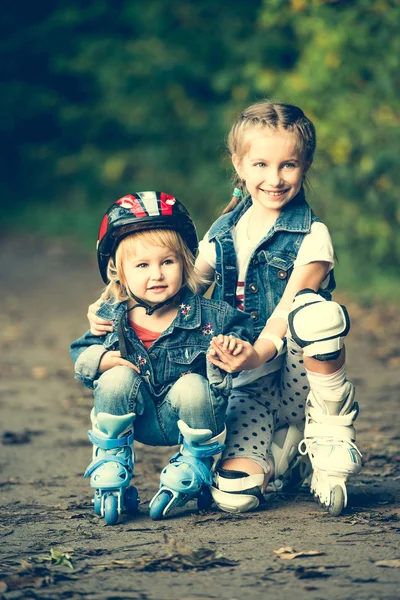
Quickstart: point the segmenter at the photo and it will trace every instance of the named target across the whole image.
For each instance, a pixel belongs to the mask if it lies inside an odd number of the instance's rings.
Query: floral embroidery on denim
[[[202,328],[202,333],[205,335],[213,335],[214,333],[214,329],[213,331],[212,326],[209,322],[208,325],[207,323],[203,329]]]
[[[139,365],[142,366],[146,364],[147,362],[147,360],[143,357],[140,355],[138,355],[137,360]]]
[[[191,310],[191,305],[189,305],[181,304],[180,307],[181,311],[180,311],[181,313],[184,317],[186,319],[188,318]]]

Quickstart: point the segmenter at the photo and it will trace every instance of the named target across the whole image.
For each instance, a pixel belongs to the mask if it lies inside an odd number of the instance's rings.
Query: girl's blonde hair
[[[107,269],[107,275],[109,282],[104,292],[106,299],[112,299],[116,302],[122,302],[133,298],[126,281],[123,265],[125,260],[128,259],[135,254],[138,242],[155,246],[166,247],[177,255],[182,264],[182,287],[187,286],[192,292],[197,293],[206,282],[195,269],[194,264],[194,257],[187,245],[179,233],[173,230],[153,229],[154,230],[143,231],[130,234],[121,240],[115,252],[115,257],[110,258]]]
[[[236,154],[241,161],[247,152],[248,132],[256,128],[260,129],[269,128],[273,130],[283,129],[296,134],[298,149],[308,170],[312,163],[316,145],[316,132],[312,121],[305,115],[301,109],[293,105],[263,101],[250,106],[240,115],[234,124],[227,138],[227,145],[231,156]],[[222,214],[230,213],[237,205],[241,199],[238,195],[234,195]],[[244,196],[245,184],[235,172],[234,185]]]

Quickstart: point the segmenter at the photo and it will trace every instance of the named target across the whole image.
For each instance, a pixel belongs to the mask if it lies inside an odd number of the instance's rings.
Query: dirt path
[[[92,399],[90,392],[74,381],[68,353],[69,342],[85,331],[87,305],[99,293],[100,283],[95,263],[71,254],[54,244],[40,247],[29,240],[3,239],[0,253],[1,289],[0,440],[0,594],[2,598],[82,598],[95,600],[125,598],[157,600],[261,599],[272,593],[276,599],[318,600],[325,599],[397,599],[400,567],[398,494],[400,466],[398,453],[400,368],[398,353],[399,325],[385,312],[366,313],[353,306],[353,330],[348,342],[349,376],[356,383],[361,412],[358,422],[358,440],[366,462],[363,472],[350,487],[350,508],[338,520],[328,515],[314,503],[308,494],[271,498],[266,510],[237,516],[214,511],[201,515],[193,502],[168,520],[153,523],[148,516],[148,503],[158,486],[158,475],[171,452],[138,445],[135,483],[142,499],[139,515],[110,528],[93,514],[90,488],[81,476],[90,459],[90,446],[86,436]],[[273,551],[288,546],[297,551],[317,551],[321,554],[285,560],[275,555]],[[165,544],[165,535],[193,551],[203,547],[203,552],[191,557]],[[382,340],[378,350],[371,350],[373,340]],[[183,568],[197,561],[198,570]],[[74,569],[68,567],[68,556],[72,557]],[[162,570],[165,565],[180,571]],[[52,565],[50,559],[51,548],[55,552]]]

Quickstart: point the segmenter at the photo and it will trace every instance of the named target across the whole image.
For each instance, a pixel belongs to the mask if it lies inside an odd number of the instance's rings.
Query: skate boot
[[[266,491],[283,492],[289,492],[294,491],[301,487],[311,474],[312,470],[311,464],[307,455],[300,454],[298,449],[299,443],[304,439],[304,425],[289,425],[275,431],[272,442],[271,449],[274,461],[274,474],[267,487]]]
[[[133,513],[138,510],[139,499],[136,488],[130,485],[133,472],[134,457],[132,451],[134,439],[132,425],[136,415],[132,413],[126,415],[118,416],[100,412],[95,416],[93,409],[91,414],[92,430],[88,432],[88,436],[93,445],[93,459],[85,472],[84,477],[91,476],[90,483],[91,487],[95,488],[94,501],[94,509],[96,514],[103,517],[108,525],[113,525],[117,523],[119,515],[123,512]]]
[[[226,434],[225,430],[211,439],[212,432],[207,429],[193,429],[180,419],[177,424],[180,431],[180,450],[170,459],[169,463],[163,470],[160,477],[160,489],[150,502],[150,515],[152,519],[159,520],[165,517],[172,509],[183,505],[193,498],[197,498],[198,508],[204,509],[210,506],[212,501],[209,491],[209,487],[212,482],[212,473],[215,465],[225,447],[224,442]]]
[[[298,447],[299,443],[304,437],[303,430],[295,425],[291,425],[275,432],[271,448],[273,457],[271,463],[270,480],[265,492],[288,491],[298,488],[312,471],[308,458],[299,454]],[[214,474],[211,492],[213,499],[219,508],[225,512],[238,513],[246,512],[266,503],[266,499],[262,490],[264,486],[265,474],[249,474],[245,472],[225,469],[219,465]]]
[[[322,506],[326,507],[331,515],[339,516],[347,503],[346,480],[350,477],[358,474],[362,468],[361,454],[355,444],[355,431],[353,425],[358,413],[358,404],[354,401],[355,391],[354,386],[346,380],[339,393],[325,392],[323,400],[320,394],[311,390],[306,403],[306,414],[305,437],[299,445],[299,450],[303,455],[308,454],[312,464],[313,471],[310,488],[315,498]]]

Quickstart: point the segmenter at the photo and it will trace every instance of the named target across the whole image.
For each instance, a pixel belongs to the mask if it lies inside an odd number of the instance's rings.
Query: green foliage
[[[119,195],[139,189],[161,189],[179,196],[191,209],[202,234],[230,198],[230,168],[223,143],[232,121],[248,104],[265,97],[298,105],[314,120],[318,135],[318,151],[310,176],[313,191],[308,195],[311,205],[330,227],[341,263],[346,271],[342,279],[366,287],[394,273],[400,258],[400,209],[396,194],[400,181],[398,69],[400,6],[396,0],[250,0],[246,2],[169,0],[123,0],[87,2],[65,0],[55,3],[45,0],[23,10],[16,4],[4,8],[0,28],[0,46],[5,66],[0,83],[0,121],[5,157],[1,166],[1,197],[12,226],[27,223],[39,232],[94,234],[103,211]]]

